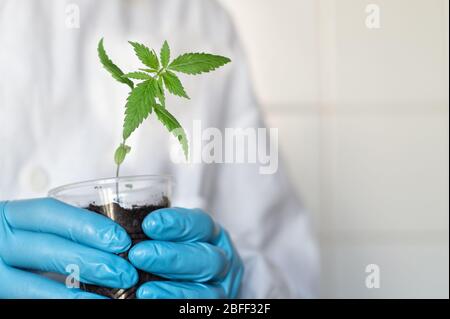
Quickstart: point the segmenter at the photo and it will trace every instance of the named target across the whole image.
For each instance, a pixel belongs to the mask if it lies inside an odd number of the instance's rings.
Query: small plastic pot
[[[169,207],[172,187],[171,176],[151,175],[137,176],[102,179],[71,184],[55,188],[49,191],[49,196],[74,206],[90,210],[94,213],[101,214],[113,220],[124,228],[132,238],[132,245],[144,240],[148,240],[141,227],[142,222],[147,215],[157,209]],[[160,280],[160,277],[138,270],[139,276],[139,282],[134,286],[128,289],[116,289],[87,284],[81,284],[81,289],[116,299],[134,299],[137,288],[143,283],[154,280]],[[127,258],[128,251],[120,254],[123,258]]]

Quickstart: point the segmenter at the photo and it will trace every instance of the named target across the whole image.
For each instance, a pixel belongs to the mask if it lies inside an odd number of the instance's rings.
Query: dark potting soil
[[[112,219],[126,230],[132,239],[132,246],[142,241],[150,239],[142,232],[141,225],[145,217],[152,212],[158,209],[169,207],[170,203],[167,197],[164,197],[158,205],[135,206],[128,208],[121,207],[120,204],[114,202],[106,205],[99,206],[94,203],[89,205],[86,209],[105,216]],[[138,271],[139,279],[136,285],[128,289],[118,289],[105,287],[89,284],[82,284],[82,288],[83,290],[115,299],[136,299],[136,289],[144,283],[150,281],[162,280],[162,278],[152,274],[139,270]],[[128,251],[117,255],[127,259],[128,255]]]

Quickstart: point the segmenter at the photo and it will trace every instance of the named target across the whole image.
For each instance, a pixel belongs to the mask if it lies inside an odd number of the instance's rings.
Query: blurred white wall
[[[250,60],[256,89],[271,126],[278,127],[285,158],[294,182],[306,205],[312,212],[321,246],[322,260],[321,297],[388,298],[407,297],[449,297],[449,206],[448,33],[448,0],[220,0],[234,17]],[[365,266],[372,263],[381,266],[381,286],[378,290],[365,287]],[[367,4],[377,4],[380,10],[380,29],[371,29],[366,26]]]

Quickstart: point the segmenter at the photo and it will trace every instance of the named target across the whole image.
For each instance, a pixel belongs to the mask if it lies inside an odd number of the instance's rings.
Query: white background
[[[356,298],[387,297],[449,297],[449,210],[448,35],[448,0],[220,0],[234,18],[251,64],[255,87],[270,126],[279,127],[283,154],[296,187],[313,217],[322,255],[321,297],[352,297]],[[365,285],[365,265],[376,263],[381,267],[381,289],[367,289]],[[381,12],[381,29],[368,29],[365,24],[366,6],[371,3],[379,5]]]

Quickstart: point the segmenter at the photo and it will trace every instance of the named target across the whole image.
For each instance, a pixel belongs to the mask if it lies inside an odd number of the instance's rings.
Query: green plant
[[[160,51],[159,58],[155,51],[140,43],[129,41],[136,55],[145,67],[137,71],[125,73],[110,59],[105,51],[102,38],[98,44],[98,54],[103,67],[119,82],[129,86],[131,90],[125,106],[125,114],[122,137],[122,141],[114,153],[114,159],[117,166],[116,175],[118,176],[121,165],[132,148],[125,143],[132,134],[153,111],[157,118],[179,141],[186,159],[188,158],[189,148],[185,131],[175,117],[167,110],[166,105],[165,91],[177,96],[190,99],[175,72],[194,75],[212,71],[230,62],[230,58],[204,53],[185,53],[171,61],[171,54],[169,44],[165,41]]]

